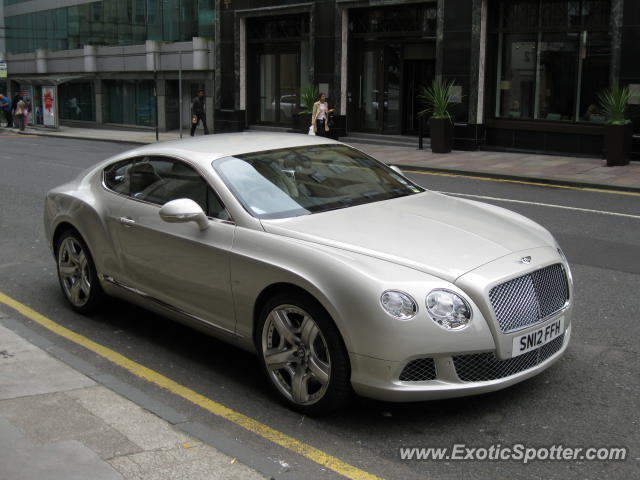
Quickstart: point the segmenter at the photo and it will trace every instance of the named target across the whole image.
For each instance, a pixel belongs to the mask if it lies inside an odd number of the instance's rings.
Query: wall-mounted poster
[[[44,126],[51,127],[56,127],[56,101],[57,103],[56,95],[56,91],[55,87],[51,86],[42,86],[42,98],[43,118],[43,122]]]

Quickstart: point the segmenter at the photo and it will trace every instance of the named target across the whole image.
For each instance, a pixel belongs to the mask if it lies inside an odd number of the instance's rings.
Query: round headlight
[[[428,313],[435,322],[442,327],[448,330],[459,330],[465,328],[471,320],[472,314],[471,308],[464,298],[452,291],[441,289],[430,291],[426,299],[426,305]]]
[[[414,299],[409,295],[403,292],[395,290],[386,290],[381,296],[380,301],[382,306],[387,313],[393,317],[400,320],[409,320],[415,316],[418,310],[418,306]]]

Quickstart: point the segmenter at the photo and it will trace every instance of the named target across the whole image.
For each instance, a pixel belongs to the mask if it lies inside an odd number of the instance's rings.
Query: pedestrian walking
[[[8,97],[4,95],[0,94],[0,108],[5,116],[6,123],[6,127],[8,128],[13,126],[12,111],[12,105]]]
[[[12,98],[11,103],[12,124],[12,128],[17,126],[15,122],[15,110],[17,103],[19,100],[21,96],[19,92],[16,92]]]
[[[318,100],[314,103],[312,112],[311,125],[313,126],[315,134],[321,136],[328,136],[329,129],[329,114],[333,112],[333,109],[330,109],[328,104],[326,101],[326,94],[321,92],[319,95]]]
[[[25,128],[25,113],[27,112],[27,108],[26,104],[22,98],[23,97],[19,97],[18,101],[15,107],[15,113],[14,118],[17,122],[17,126],[22,132]]]
[[[192,122],[191,128],[190,135],[194,136],[197,127],[201,120],[204,130],[204,134],[208,136],[209,132],[206,121],[206,105],[205,94],[204,90],[199,90],[197,96],[192,100],[191,109],[191,124]]]

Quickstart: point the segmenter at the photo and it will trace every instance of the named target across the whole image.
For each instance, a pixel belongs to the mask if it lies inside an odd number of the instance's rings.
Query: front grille
[[[453,358],[456,371],[459,378],[463,381],[485,381],[498,379],[510,376],[536,366],[549,358],[560,350],[564,341],[564,333],[547,344],[536,349],[516,357],[504,360],[498,360],[493,352],[455,356]]]
[[[399,380],[412,382],[413,381],[424,381],[436,379],[436,372],[434,358],[420,358],[411,361],[405,366],[400,375]]]
[[[493,287],[488,294],[499,325],[502,332],[507,333],[513,332],[537,323],[563,308],[569,298],[569,289],[565,271],[561,264],[555,264],[508,281]]]

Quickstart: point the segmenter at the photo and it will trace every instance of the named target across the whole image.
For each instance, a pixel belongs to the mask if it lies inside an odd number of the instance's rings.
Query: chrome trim
[[[161,307],[180,315],[191,319],[217,329],[223,332],[242,339],[244,337],[236,332],[212,323],[176,307],[156,298],[136,288],[123,284],[119,282],[109,275],[99,274],[98,277],[102,280],[127,291],[135,294],[147,300],[149,300],[157,304]]]

